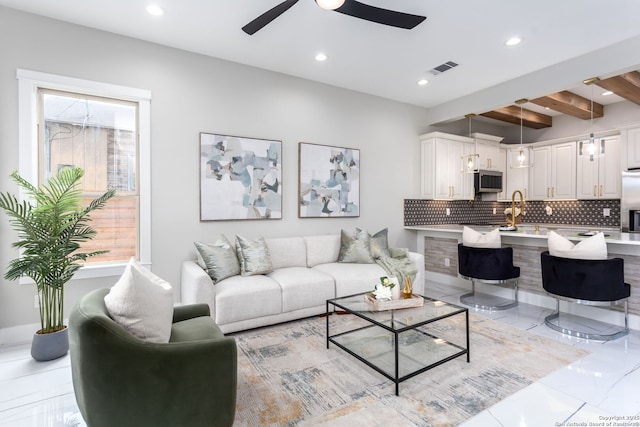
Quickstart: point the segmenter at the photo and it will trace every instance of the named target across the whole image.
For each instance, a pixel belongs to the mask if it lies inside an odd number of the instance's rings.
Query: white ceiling
[[[636,0],[474,0],[361,0],[369,5],[420,15],[426,15],[428,19],[412,30],[396,29],[318,8],[314,0],[302,0],[252,37],[241,31],[241,27],[280,2],[275,0],[1,0],[0,5],[165,45],[425,107],[432,107],[639,35],[640,1]],[[459,66],[443,74],[432,76],[427,71],[449,60],[457,62]],[[151,17],[144,8],[153,1],[167,11],[163,17]],[[507,47],[504,41],[515,35],[523,37],[523,44]],[[330,59],[321,63],[314,60],[315,53],[325,52]],[[417,86],[416,81],[425,77],[431,82],[425,86]],[[584,96],[590,96],[590,88],[578,88]],[[595,99],[606,104],[620,98]]]

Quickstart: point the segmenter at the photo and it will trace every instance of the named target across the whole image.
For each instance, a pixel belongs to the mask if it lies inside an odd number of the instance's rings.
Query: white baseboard
[[[0,346],[30,343],[35,332],[41,328],[40,322],[31,324],[22,325],[0,329]]]
[[[560,307],[561,312],[583,317],[618,326],[624,326],[624,316],[623,312],[615,310],[561,301]],[[519,302],[549,309],[555,310],[556,306],[556,299],[551,296],[533,293],[522,289],[518,290],[518,298]],[[441,284],[453,286],[462,290],[471,290],[471,286],[470,281],[455,277],[439,273],[429,272],[425,272],[425,278],[426,282],[433,281]],[[508,298],[513,298],[513,293],[509,289],[496,286],[476,284],[476,290],[488,294]],[[633,314],[629,314],[628,318],[629,324],[629,328],[635,330],[640,330],[640,316]],[[427,283],[424,288],[427,289]]]

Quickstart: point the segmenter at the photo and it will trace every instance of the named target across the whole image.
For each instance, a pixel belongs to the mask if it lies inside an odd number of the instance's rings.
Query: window
[[[150,95],[148,91],[22,70],[18,70],[19,100],[20,173],[31,182],[42,183],[64,167],[80,167],[84,169],[83,188],[84,204],[110,188],[116,188],[116,196],[109,201],[105,208],[92,214],[92,224],[99,234],[82,247],[86,251],[108,249],[109,253],[89,259],[75,277],[79,278],[115,275],[120,274],[129,258],[134,256],[144,264],[150,265],[149,133],[150,119],[149,109]]]

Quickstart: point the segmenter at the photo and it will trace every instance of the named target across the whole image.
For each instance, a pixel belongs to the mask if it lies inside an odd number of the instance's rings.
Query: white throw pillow
[[[113,320],[133,335],[145,341],[163,343],[169,342],[173,316],[173,294],[170,284],[149,271],[136,260],[131,258],[118,282],[114,285],[104,299],[108,311]]]
[[[564,237],[550,230],[548,237],[548,247],[550,255],[558,257],[577,259],[599,260],[607,258],[607,246],[604,234],[602,232],[598,233],[593,236],[583,240],[574,245],[573,243]]]
[[[463,246],[481,248],[501,248],[501,236],[498,228],[495,229],[485,234],[479,232],[468,227],[464,226],[462,237]]]

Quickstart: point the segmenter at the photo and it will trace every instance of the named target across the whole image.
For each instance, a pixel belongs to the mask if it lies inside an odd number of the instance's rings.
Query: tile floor
[[[633,331],[627,336],[611,342],[591,341],[564,336],[544,326],[544,318],[550,311],[521,303],[517,308],[501,312],[477,312],[491,318],[558,341],[588,349],[591,354],[512,395],[464,423],[463,427],[523,427],[585,425],[640,426],[640,331]],[[76,405],[71,382],[70,362],[68,356],[55,361],[39,363],[32,360],[29,353],[29,345],[0,346],[0,427],[34,427],[85,426]],[[455,303],[465,290],[429,283],[427,296]]]

